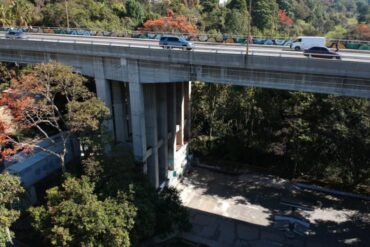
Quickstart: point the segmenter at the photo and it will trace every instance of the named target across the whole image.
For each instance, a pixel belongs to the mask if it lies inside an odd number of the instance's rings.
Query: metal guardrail
[[[193,41],[227,43],[229,42],[237,44],[246,44],[246,35],[236,35],[224,33],[224,34],[190,33],[178,33],[160,32],[144,31],[146,30],[138,31],[108,31],[94,30],[83,28],[74,28],[52,27],[33,26],[35,27],[31,27],[19,28],[27,32],[38,33],[48,33],[72,35],[97,36],[110,37],[125,37],[140,38],[159,39],[160,36],[169,34],[174,35],[183,36]],[[265,45],[285,45],[289,42],[293,42],[294,37],[287,36],[283,37],[261,36],[254,36],[253,38],[254,44]],[[348,49],[361,49],[370,50],[370,40],[359,40],[337,39],[327,39],[327,43],[335,43],[337,42]],[[6,31],[11,27],[0,27],[0,31]]]
[[[148,41],[153,44],[148,44],[148,42],[141,39],[125,38],[100,37],[82,36],[59,35],[51,34],[43,34],[44,37],[40,38],[35,35],[28,35],[21,40],[64,43],[83,44],[100,45],[130,47],[154,49],[162,49],[156,41]],[[225,54],[234,54],[247,55],[244,46],[237,46],[219,45],[215,46],[209,45],[203,45],[203,43],[198,43],[203,47],[198,47],[195,45],[193,50],[186,52],[205,52]],[[270,49],[265,51],[261,49],[254,50],[250,48],[248,55],[253,56],[262,56],[285,57],[305,58],[302,52],[299,52],[291,50],[280,50],[278,49],[274,50]],[[370,63],[370,54],[356,54],[358,55],[348,54],[341,54],[342,60],[365,62]],[[332,57],[334,55],[320,54],[316,55]],[[315,59],[315,56],[307,56],[311,59]],[[259,48],[266,48],[263,46],[259,46]]]

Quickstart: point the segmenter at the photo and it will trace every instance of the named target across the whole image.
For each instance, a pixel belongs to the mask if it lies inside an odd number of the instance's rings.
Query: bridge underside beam
[[[314,71],[310,70],[310,73],[302,73],[284,72],[280,72],[276,70],[261,70],[236,67],[197,65],[181,64],[169,62],[154,62],[139,60],[135,60],[140,70],[140,83],[169,83],[199,80],[210,83],[222,83],[234,85],[259,87],[276,89],[301,91],[359,97],[370,98],[370,77],[360,78],[361,77],[332,76],[321,74],[323,70]],[[29,51],[23,51],[1,50],[0,55],[0,61],[23,63],[39,63],[51,61],[57,61],[72,66],[78,71],[85,75],[94,77],[95,73],[93,63],[93,57],[69,54],[45,53]],[[119,81],[129,81],[130,70],[128,64],[132,61],[124,58],[110,58],[104,57],[102,60],[105,79]],[[333,62],[331,66],[337,66],[337,61],[328,61]]]

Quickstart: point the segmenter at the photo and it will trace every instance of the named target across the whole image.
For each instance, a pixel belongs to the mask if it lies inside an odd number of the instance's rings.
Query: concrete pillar
[[[114,138],[114,128],[113,119],[112,104],[111,89],[109,81],[105,79],[104,70],[103,59],[99,57],[95,57],[93,61],[93,67],[94,67],[96,90],[98,98],[102,100],[110,111],[111,117],[104,122],[104,126],[106,130],[110,133],[111,137]]]
[[[131,116],[132,129],[133,149],[134,156],[136,161],[144,163],[143,164],[144,173],[148,172],[147,171],[146,161],[147,151],[146,132],[145,123],[144,96],[143,85],[139,81],[139,67],[137,61],[128,61],[129,92]]]
[[[156,86],[157,88],[156,93],[157,91],[157,107],[158,111],[157,112],[158,116],[157,120],[158,124],[158,140],[161,142],[158,148],[159,162],[159,182],[160,184],[167,179],[168,161],[168,137],[167,104],[167,84],[160,84]]]
[[[190,82],[186,82],[184,88],[184,98],[185,104],[184,109],[185,113],[185,117],[184,136],[185,142],[189,142],[191,138],[191,82],[189,81]]]
[[[174,168],[175,159],[176,147],[176,107],[176,83],[172,83],[168,85],[167,90],[167,96],[168,106],[167,110],[168,114],[168,130],[169,134],[168,145],[168,169],[173,170]]]
[[[132,132],[131,113],[130,105],[129,92],[129,87],[128,83],[124,83],[122,88],[123,100],[123,111],[125,126],[125,132],[124,134],[126,143],[132,143]]]
[[[125,118],[124,105],[123,106],[124,101],[123,88],[121,84],[123,83],[119,82],[112,82],[112,86],[113,108],[114,123],[115,131],[115,141],[119,143],[124,143],[127,139],[127,134]]]
[[[151,184],[157,188],[159,187],[159,169],[158,146],[158,141],[157,108],[156,85],[150,84],[144,86],[145,117],[145,121],[147,140],[147,145],[150,150],[151,148],[151,154],[147,160],[147,173]]]
[[[184,83],[179,83],[178,85],[177,83],[176,98],[177,102],[176,103],[177,121],[176,123],[178,127],[177,128],[177,135],[176,139],[177,145],[182,146],[184,145],[184,120],[185,122],[184,108],[185,104],[184,99]]]

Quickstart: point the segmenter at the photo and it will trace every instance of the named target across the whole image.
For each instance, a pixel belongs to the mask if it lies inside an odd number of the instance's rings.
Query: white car
[[[290,46],[291,49],[293,49],[297,51],[304,50],[308,49],[312,47],[325,47],[326,41],[325,37],[306,36],[301,36],[294,40]]]

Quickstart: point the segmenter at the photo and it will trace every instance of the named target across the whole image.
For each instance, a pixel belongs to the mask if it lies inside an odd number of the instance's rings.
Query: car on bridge
[[[179,48],[183,50],[192,50],[193,48],[193,44],[182,37],[172,36],[164,36],[160,38],[159,45],[160,47],[170,49],[175,48]]]
[[[319,47],[315,46],[317,47],[313,47],[304,51],[304,55],[307,57],[323,58],[330,59],[341,59],[341,57],[338,53],[330,51],[328,48],[324,47]]]
[[[10,39],[21,39],[26,37],[26,34],[22,31],[24,30],[18,29],[9,29],[5,35],[5,38]]]

